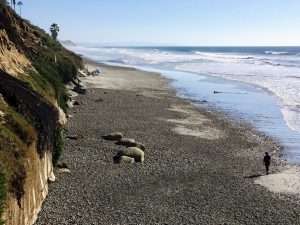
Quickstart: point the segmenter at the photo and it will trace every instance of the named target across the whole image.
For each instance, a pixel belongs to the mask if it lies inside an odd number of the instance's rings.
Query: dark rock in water
[[[103,139],[111,141],[116,141],[120,140],[123,136],[121,133],[117,132],[116,132],[114,133],[113,133],[105,135],[102,136]]]

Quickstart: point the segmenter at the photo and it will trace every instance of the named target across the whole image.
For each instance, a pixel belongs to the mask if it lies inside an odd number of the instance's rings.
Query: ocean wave
[[[270,51],[265,51],[265,54],[276,55],[287,55],[290,53],[286,52],[282,52]]]
[[[274,66],[283,66],[279,63],[276,63],[268,61],[262,61],[263,64]]]
[[[146,66],[172,69],[200,74],[206,74],[223,78],[240,81],[260,86],[269,90],[277,96],[283,106],[286,106],[285,113],[285,118],[294,129],[299,131],[300,123],[300,119],[296,123],[288,114],[290,105],[300,105],[300,80],[296,79],[300,73],[300,63],[297,62],[296,53],[288,56],[279,56],[281,55],[288,54],[288,50],[279,52],[271,51],[265,51],[265,54],[252,53],[220,53],[195,51],[187,53],[174,52],[163,49],[145,49],[123,48],[85,48],[77,46],[74,50],[77,52],[100,61],[107,61],[135,66]],[[297,113],[294,109],[293,113]]]
[[[213,65],[209,63],[190,63],[178,65],[175,69],[177,70],[199,74],[206,74],[232,80],[239,81],[259,86],[273,93],[278,99],[282,106],[286,107],[284,112],[286,121],[288,121],[288,126],[300,133],[300,112],[295,111],[295,106],[300,106],[300,80],[295,79],[300,72],[299,67],[289,67],[281,65],[278,68],[278,63],[264,61],[260,61],[261,64],[232,63],[219,63]],[[298,114],[299,120],[296,120],[286,114],[293,111],[293,118]]]
[[[300,122],[299,124],[300,116],[300,110],[299,106],[297,107],[284,106],[281,110],[282,113],[287,124],[291,129],[295,131],[300,132]]]

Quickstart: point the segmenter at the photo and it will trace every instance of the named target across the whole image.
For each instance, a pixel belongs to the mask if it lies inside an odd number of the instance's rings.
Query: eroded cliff
[[[53,163],[57,162],[62,148],[61,135],[61,129],[59,123],[59,116],[62,107],[65,111],[68,98],[65,89],[64,84],[73,80],[76,76],[78,68],[82,66],[81,58],[64,48],[57,42],[53,40],[44,31],[18,16],[18,15],[1,0],[0,5],[0,223],[22,225],[33,224],[44,200],[48,192],[48,180],[54,180]]]

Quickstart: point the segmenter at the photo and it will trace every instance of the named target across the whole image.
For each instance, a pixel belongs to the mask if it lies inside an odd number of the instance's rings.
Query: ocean
[[[69,46],[73,51],[100,62],[109,64],[130,66],[145,70],[159,72],[175,81],[170,86],[177,89],[179,96],[201,102],[201,107],[212,107],[229,115],[247,121],[259,130],[279,141],[284,147],[284,156],[291,162],[300,163],[300,47],[106,47],[87,45]]]

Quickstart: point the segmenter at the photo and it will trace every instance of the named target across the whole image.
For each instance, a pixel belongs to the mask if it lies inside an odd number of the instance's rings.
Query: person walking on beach
[[[263,160],[265,165],[266,171],[266,175],[270,174],[269,173],[269,169],[271,157],[269,156],[268,152],[265,152],[265,155]]]

